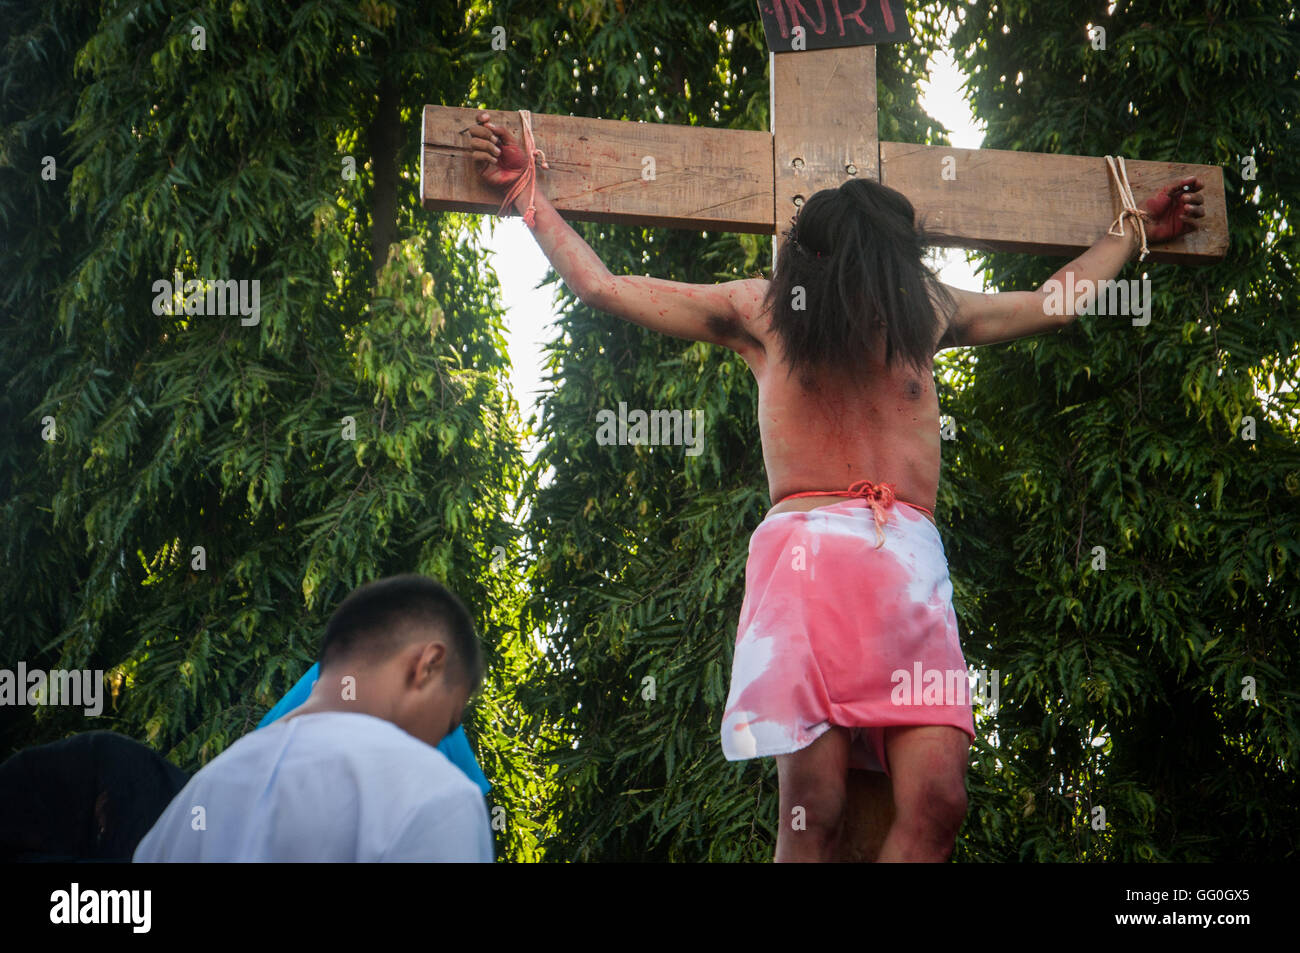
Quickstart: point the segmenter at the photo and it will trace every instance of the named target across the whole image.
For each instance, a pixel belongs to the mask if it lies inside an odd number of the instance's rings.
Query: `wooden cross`
[[[802,202],[820,189],[836,187],[852,176],[870,176],[906,195],[942,246],[1074,257],[1093,244],[1123,208],[1102,158],[882,142],[877,137],[875,46],[849,46],[770,53],[772,132],[765,132],[536,114],[532,118],[537,144],[546,154],[550,170],[539,170],[539,181],[556,209],[567,219],[775,235],[784,230]],[[471,159],[467,127],[474,125],[478,109],[424,106],[420,196],[426,209],[497,213],[501,196],[481,181]],[[1138,203],[1164,185],[1194,174],[1202,181],[1205,213],[1194,231],[1150,250],[1149,260],[1182,263],[1213,263],[1226,255],[1228,234],[1222,169],[1216,166],[1127,160],[1129,182]],[[518,117],[496,117],[518,135]]]
[[[906,195],[941,246],[1074,256],[1090,247],[1123,209],[1103,158],[880,142],[877,136],[875,46],[838,45],[832,36],[822,48],[770,53],[771,133],[538,114],[531,117],[537,144],[547,155],[549,170],[538,172],[546,194],[561,215],[575,220],[778,235],[808,196],[857,176],[870,176]],[[502,196],[482,182],[470,157],[469,128],[480,109],[424,106],[420,196],[426,209],[497,213]],[[1126,160],[1129,182],[1139,203],[1162,186],[1192,175],[1202,180],[1205,216],[1194,231],[1151,250],[1151,261],[1209,264],[1225,257],[1228,239],[1223,174],[1216,166]],[[892,822],[894,808],[888,779],[878,774],[851,771],[852,807],[846,820],[854,842],[867,845],[860,859],[874,859]],[[830,32],[829,4],[840,19],[844,0],[759,1],[766,22],[773,10],[806,17],[811,31],[819,26],[806,9],[814,3],[822,12],[821,29]],[[517,132],[518,118],[498,117],[497,121]]]

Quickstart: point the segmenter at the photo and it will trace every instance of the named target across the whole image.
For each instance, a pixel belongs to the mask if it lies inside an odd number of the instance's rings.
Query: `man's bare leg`
[[[780,814],[778,821],[776,862],[817,862],[834,860],[843,823],[850,737],[847,729],[833,726],[808,747],[792,754],[777,756]]]
[[[964,731],[948,726],[911,726],[886,729],[884,739],[893,785],[895,819],[879,853],[879,861],[919,861],[942,862],[949,858],[967,809],[965,776],[969,760],[970,738]]]
[[[847,774],[846,805],[844,813],[844,826],[836,859],[843,862],[863,863],[876,861],[888,833],[894,821],[895,811],[890,777],[881,772],[850,769]]]

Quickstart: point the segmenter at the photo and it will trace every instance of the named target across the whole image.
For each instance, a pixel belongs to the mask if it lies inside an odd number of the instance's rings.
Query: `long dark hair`
[[[765,302],[771,313],[771,327],[781,341],[790,373],[798,369],[807,380],[825,373],[860,376],[865,360],[878,354],[880,330],[884,331],[885,363],[891,367],[897,359],[926,372],[930,368],[941,322],[930,296],[931,288],[945,308],[955,309],[955,303],[922,258],[929,239],[922,225],[914,222],[914,207],[904,195],[871,179],[852,179],[837,188],[819,191],[806,201],[793,224],[785,233]]]

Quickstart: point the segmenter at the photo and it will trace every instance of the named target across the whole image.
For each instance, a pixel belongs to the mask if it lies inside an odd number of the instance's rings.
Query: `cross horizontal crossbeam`
[[[874,48],[866,47],[775,55],[772,71],[776,133],[538,114],[531,117],[538,146],[545,152],[550,169],[538,171],[547,196],[566,219],[772,235],[784,229],[799,199],[794,193],[837,184],[854,175],[873,176],[907,196],[940,245],[1050,255],[1077,255],[1097,240],[1122,208],[1103,158],[877,142],[874,98],[859,91],[874,90]],[[495,213],[501,197],[481,181],[470,157],[469,127],[474,124],[478,109],[424,106],[420,192],[425,209]],[[1205,214],[1197,230],[1151,250],[1151,261],[1206,264],[1224,258],[1228,244],[1223,172],[1218,166],[1133,160],[1126,162],[1131,187],[1139,202],[1163,185],[1194,174],[1202,181]],[[811,110],[809,103],[829,95],[845,100],[828,114]],[[518,117],[499,113],[495,119],[518,132]],[[845,96],[857,88],[856,113],[848,114]]]

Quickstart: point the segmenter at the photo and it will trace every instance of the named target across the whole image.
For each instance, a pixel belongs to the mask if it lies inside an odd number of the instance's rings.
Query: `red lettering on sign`
[[[891,10],[888,0],[881,0],[881,5],[883,21],[886,31],[892,33],[895,28]]]
[[[846,15],[841,15],[839,7],[839,0],[835,0],[835,7],[841,36],[845,36],[844,25],[844,20],[849,19],[855,20],[867,35],[873,34],[871,27],[864,23],[860,15],[865,8],[868,0],[860,0],[857,10]],[[893,29],[888,7],[888,0],[881,0],[885,12],[887,29]]]
[[[811,17],[800,0],[777,0],[774,5],[778,17],[782,25],[782,35],[787,36],[782,6],[788,6],[791,20],[798,25],[801,21],[800,13],[802,18],[811,21]],[[823,0],[815,0],[821,16],[821,27],[814,27],[814,31],[819,35],[823,35],[826,29],[827,21]]]
[[[828,33],[829,19],[825,0],[815,0],[816,16],[810,13],[806,4],[807,0],[770,0],[759,4],[761,13],[774,19],[783,39],[789,38],[794,26],[804,26],[819,36],[824,36]],[[862,17],[869,0],[857,0],[856,8],[849,11],[844,10],[853,0],[830,0],[839,38],[844,39],[850,36],[845,23],[854,22],[864,37],[874,36],[874,30]],[[890,35],[895,32],[895,21],[889,0],[879,0],[882,21],[885,32]]]

